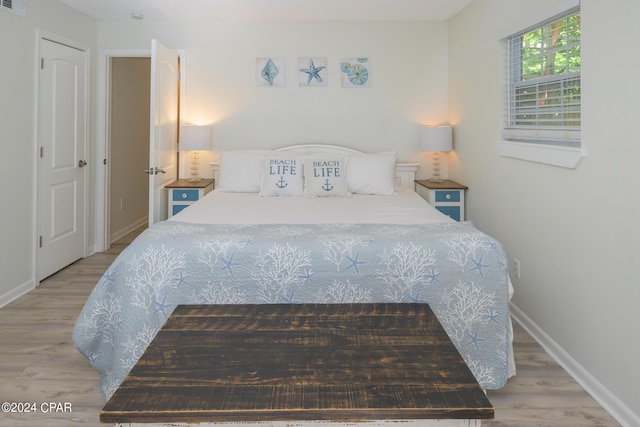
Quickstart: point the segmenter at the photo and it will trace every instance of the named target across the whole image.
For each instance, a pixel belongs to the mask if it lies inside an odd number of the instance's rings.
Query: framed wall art
[[[348,58],[340,60],[341,82],[343,87],[352,88],[367,87],[370,85],[371,69],[369,58]]]
[[[300,87],[327,86],[327,57],[302,57],[298,59],[298,83]]]
[[[285,68],[286,62],[284,58],[279,58],[265,57],[256,59],[256,82],[257,86],[274,87],[281,87],[285,86],[285,74],[286,69]]]

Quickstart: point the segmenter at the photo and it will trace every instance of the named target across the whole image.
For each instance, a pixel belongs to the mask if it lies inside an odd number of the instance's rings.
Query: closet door
[[[38,280],[43,279],[86,255],[86,221],[87,200],[86,193],[87,167],[86,156],[88,96],[87,92],[88,52],[84,50],[42,38],[38,42],[41,56],[38,92],[38,154],[39,158],[38,175]]]

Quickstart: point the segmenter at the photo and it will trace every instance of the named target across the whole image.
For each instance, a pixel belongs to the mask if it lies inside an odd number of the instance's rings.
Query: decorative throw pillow
[[[217,190],[223,192],[260,192],[262,173],[262,157],[272,155],[273,150],[233,150],[220,152],[220,168],[216,185]]]
[[[383,195],[391,195],[395,194],[395,175],[396,153],[395,151],[376,154],[353,155],[348,157],[347,182],[348,189],[351,193],[358,194]]]
[[[302,196],[304,186],[303,165],[302,158],[295,156],[289,156],[287,157],[267,157],[262,159],[263,169],[261,184],[260,196]]]
[[[305,197],[346,197],[350,196],[346,183],[346,171],[347,163],[346,158],[340,157],[332,158],[304,158],[304,170],[305,182],[304,193]]]

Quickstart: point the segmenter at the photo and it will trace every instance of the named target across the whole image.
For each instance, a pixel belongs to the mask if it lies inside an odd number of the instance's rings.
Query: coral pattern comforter
[[[177,305],[200,303],[223,304],[266,303],[424,302],[429,304],[483,388],[494,389],[502,387],[508,378],[508,360],[510,356],[508,292],[508,263],[500,244],[468,223],[443,223],[416,225],[355,224],[274,225],[210,225],[169,221],[156,224],[148,229],[123,251],[97,284],[74,326],[73,340],[77,348],[101,374],[101,389],[106,398],[111,396]]]

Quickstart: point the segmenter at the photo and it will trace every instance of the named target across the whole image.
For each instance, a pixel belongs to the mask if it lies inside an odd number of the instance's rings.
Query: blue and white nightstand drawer
[[[195,201],[199,200],[201,191],[198,189],[172,189],[172,201]]]
[[[461,196],[462,190],[435,190],[435,202],[455,202],[457,203],[461,201]]]
[[[450,180],[445,180],[441,182],[432,182],[428,180],[415,180],[416,187],[415,188],[416,192],[435,208],[439,211],[457,221],[465,221],[465,192],[468,187]]]
[[[462,218],[461,213],[461,207],[458,205],[454,206],[450,206],[436,205],[435,208],[439,211],[453,219],[457,221],[461,221]]]
[[[171,217],[199,200],[213,189],[214,184],[213,179],[203,179],[197,182],[192,182],[184,180],[180,180],[170,184],[166,187],[168,191],[168,216]]]

